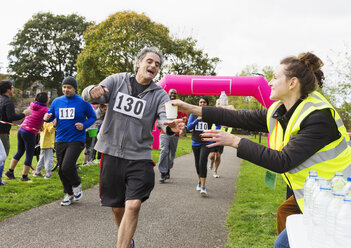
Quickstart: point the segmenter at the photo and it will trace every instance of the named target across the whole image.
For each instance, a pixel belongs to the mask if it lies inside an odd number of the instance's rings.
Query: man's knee
[[[127,200],[125,206],[126,211],[128,211],[138,213],[140,211],[141,205],[141,200]]]

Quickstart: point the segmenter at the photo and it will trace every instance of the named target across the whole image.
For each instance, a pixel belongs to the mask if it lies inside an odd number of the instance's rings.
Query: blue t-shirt
[[[71,97],[63,96],[56,98],[52,103],[48,113],[52,113],[52,115],[48,122],[52,122],[55,118],[57,119],[56,136],[56,142],[60,142],[85,141],[86,136],[85,129],[91,126],[96,120],[96,115],[90,103],[83,100],[79,95],[75,94],[75,95]],[[75,123],[83,123],[84,128],[81,132],[76,128]]]

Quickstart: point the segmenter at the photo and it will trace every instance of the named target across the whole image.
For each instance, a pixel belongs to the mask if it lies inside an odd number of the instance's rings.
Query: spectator
[[[0,120],[4,122],[8,122],[10,123],[14,121],[18,121],[23,119],[27,116],[31,114],[31,110],[28,108],[23,111],[24,112],[16,115],[15,110],[14,104],[10,97],[12,97],[14,93],[14,88],[13,84],[9,81],[4,80],[0,82]],[[9,134],[11,127],[11,125],[0,122],[0,138],[4,147],[7,157],[10,150],[10,145]]]
[[[32,114],[26,117],[24,121],[18,131],[17,136],[17,152],[12,159],[10,165],[9,170],[4,174],[10,179],[15,179],[14,170],[25,151],[26,153],[26,157],[24,163],[23,171],[22,176],[20,179],[22,181],[28,181],[31,179],[27,176],[31,167],[36,143],[36,136],[43,124],[43,117],[48,110],[47,106],[49,101],[48,94],[45,92],[41,92],[36,95],[35,102],[32,102],[29,107],[32,112]]]
[[[56,122],[56,118],[54,121],[49,123],[45,122],[43,125],[43,129],[40,133],[40,157],[34,174],[32,175],[35,177],[42,177],[41,170],[41,169],[45,168],[46,174],[44,178],[48,180],[51,176],[52,166],[53,162],[54,144],[55,140]]]

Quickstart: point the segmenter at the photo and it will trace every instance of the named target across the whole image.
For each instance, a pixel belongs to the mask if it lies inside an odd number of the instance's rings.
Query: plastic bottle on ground
[[[312,247],[324,248],[331,248],[327,246],[326,245],[325,236],[327,235],[325,232],[326,220],[327,208],[329,203],[331,202],[332,198],[330,183],[327,181],[323,181],[320,185],[320,191],[316,197],[312,211],[312,221],[313,223],[312,228],[313,226],[311,241]]]
[[[332,193],[334,193],[341,190],[344,186],[346,182],[343,177],[343,173],[341,172],[336,172],[334,177],[331,179],[331,183]]]
[[[306,226],[310,224],[311,224],[310,204],[311,200],[312,190],[314,184],[315,184],[317,176],[317,171],[313,170],[311,170],[309,171],[309,175],[306,179],[304,185],[304,206],[303,217],[304,223]]]
[[[227,106],[228,104],[228,98],[225,92],[226,91],[221,91],[220,98],[219,96],[219,101],[222,106]]]
[[[351,190],[351,177],[348,177],[346,183],[342,189],[342,192],[345,196],[348,195]]]
[[[325,237],[326,246],[330,248],[334,246],[334,242],[333,238],[335,230],[336,216],[339,211],[344,200],[345,195],[344,194],[343,195],[341,190],[333,194],[333,197],[327,208],[326,217],[325,229],[325,233],[327,234]]]
[[[312,212],[313,209],[315,200],[317,196],[320,191],[320,185],[326,180],[322,177],[320,177],[318,176],[315,180],[315,184],[313,185],[311,193],[311,197],[309,207]]]
[[[344,200],[340,208],[336,217],[335,225],[334,238],[334,242],[335,246],[333,247],[349,247],[351,243],[351,231],[350,233],[351,227],[351,196],[347,195]]]

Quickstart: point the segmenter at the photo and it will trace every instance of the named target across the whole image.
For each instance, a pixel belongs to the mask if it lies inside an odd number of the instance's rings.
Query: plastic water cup
[[[167,119],[175,119],[177,118],[178,106],[173,106],[171,102],[170,101],[165,103],[166,115]]]

